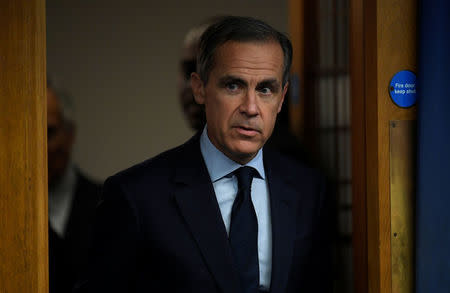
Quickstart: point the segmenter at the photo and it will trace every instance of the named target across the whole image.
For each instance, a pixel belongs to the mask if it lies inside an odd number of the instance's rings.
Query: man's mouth
[[[234,128],[236,129],[238,133],[245,136],[252,137],[258,134],[260,132],[257,129],[245,126],[235,126]]]

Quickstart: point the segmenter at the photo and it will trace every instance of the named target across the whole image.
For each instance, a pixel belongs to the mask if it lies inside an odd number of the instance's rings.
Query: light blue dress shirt
[[[262,148],[260,149],[255,157],[245,166],[250,166],[256,169],[259,174],[259,178],[254,176],[251,187],[251,197],[256,213],[258,225],[258,253],[260,280],[260,284],[265,290],[270,288],[272,262],[272,232],[269,193],[264,169]],[[226,176],[242,166],[227,157],[212,144],[207,134],[207,127],[206,125],[200,138],[200,144],[201,152],[207,167],[214,189],[217,200],[226,229],[229,234],[232,206],[238,190],[238,185],[236,176]]]

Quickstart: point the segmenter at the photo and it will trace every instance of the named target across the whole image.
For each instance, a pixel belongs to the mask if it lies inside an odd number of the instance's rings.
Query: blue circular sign
[[[405,108],[413,106],[416,102],[417,98],[416,89],[416,75],[412,71],[404,70],[399,72],[394,75],[390,82],[389,89],[390,96],[393,101],[397,106]]]

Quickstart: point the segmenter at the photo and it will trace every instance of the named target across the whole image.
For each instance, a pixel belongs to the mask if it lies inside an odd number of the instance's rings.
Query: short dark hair
[[[197,60],[197,72],[204,83],[207,83],[210,72],[214,65],[214,54],[216,49],[220,46],[229,41],[246,42],[269,42],[274,41],[279,43],[282,49],[284,58],[283,71],[283,85],[287,84],[289,77],[289,73],[292,61],[292,45],[288,37],[261,20],[249,17],[227,16],[217,22],[211,25],[201,36]]]

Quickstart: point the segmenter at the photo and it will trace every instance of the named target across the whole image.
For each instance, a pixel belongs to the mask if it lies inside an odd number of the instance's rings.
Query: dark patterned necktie
[[[257,171],[251,167],[246,166],[238,169],[234,172],[238,180],[238,191],[232,209],[229,239],[232,250],[234,261],[240,277],[243,293],[258,293],[259,281],[258,247],[257,243],[258,227],[257,218],[251,198],[251,185],[254,174]]]

